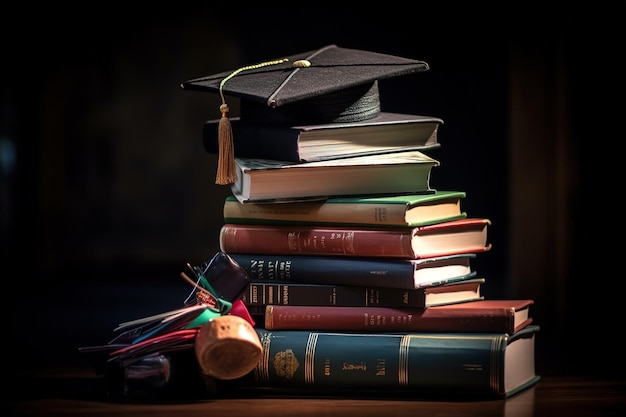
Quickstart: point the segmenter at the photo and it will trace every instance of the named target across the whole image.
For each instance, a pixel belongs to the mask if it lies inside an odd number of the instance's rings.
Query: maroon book
[[[300,330],[333,331],[385,332],[420,332],[425,331],[448,332],[502,332],[512,334],[529,325],[532,321],[529,310],[534,301],[529,299],[491,299],[424,308],[391,308],[374,306],[364,307],[270,305],[266,307],[264,324],[267,330]]]
[[[416,259],[455,254],[483,252],[490,249],[487,239],[487,230],[491,220],[480,218],[466,218],[426,226],[410,227],[369,227],[347,226],[293,225],[269,225],[237,224],[227,223],[222,226],[219,238],[221,250],[227,253],[244,253],[284,255],[289,254],[392,258],[409,259]]]

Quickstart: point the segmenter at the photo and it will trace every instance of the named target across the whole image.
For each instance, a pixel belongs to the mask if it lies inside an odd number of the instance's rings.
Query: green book
[[[263,348],[263,355],[255,370],[237,382],[248,386],[285,389],[329,390],[335,392],[342,390],[401,391],[417,395],[465,395],[506,398],[531,386],[541,379],[535,370],[535,337],[540,327],[536,325],[530,325],[515,333],[457,333],[445,332],[395,333],[338,333],[289,330],[273,331],[257,328]]]
[[[328,224],[350,224],[392,226],[418,226],[465,218],[467,214],[461,210],[461,200],[467,196],[465,192],[452,190],[448,191],[437,190],[429,193],[366,197],[362,196],[329,198],[321,201],[291,202],[276,204],[254,203],[242,203],[233,195],[227,196],[224,203],[223,214],[226,223],[249,223],[284,224],[305,223]]]

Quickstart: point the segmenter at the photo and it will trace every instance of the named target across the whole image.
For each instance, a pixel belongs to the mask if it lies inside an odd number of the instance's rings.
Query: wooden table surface
[[[565,356],[566,350],[557,350],[560,344],[548,325],[542,335],[542,350],[538,351],[540,382],[534,387],[506,400],[417,399],[404,397],[317,395],[295,395],[260,393],[239,396],[199,398],[184,400],[112,398],[105,388],[105,378],[99,376],[74,349],[78,346],[88,346],[106,341],[117,323],[171,309],[189,294],[188,286],[166,281],[150,281],[150,285],[138,279],[130,279],[117,285],[81,280],[56,284],[39,299],[31,300],[32,309],[11,309],[15,313],[13,335],[4,339],[14,342],[5,344],[4,358],[11,358],[3,363],[2,417],[23,416],[152,416],[198,417],[277,416],[409,416],[447,417],[454,416],[547,416],[551,417],[602,416],[626,417],[626,380],[620,348],[616,343],[598,343],[607,358],[602,362],[616,365],[589,367],[600,359],[590,351],[586,357],[573,355]],[[578,369],[603,370],[602,377],[591,377]],[[615,351],[614,358],[604,351]]]
[[[572,377],[546,376],[535,386],[508,399],[498,400],[485,400],[415,399],[406,397],[374,396],[352,396],[262,393],[244,396],[240,395],[199,398],[184,400],[153,400],[122,397],[112,398],[104,388],[104,379],[87,370],[68,373],[57,372],[5,382],[10,387],[3,392],[8,395],[3,406],[2,416],[145,416],[218,416],[225,417],[270,415],[275,416],[335,416],[354,415],[362,417],[383,415],[388,416],[551,416],[626,416],[626,380],[616,380],[585,377]]]

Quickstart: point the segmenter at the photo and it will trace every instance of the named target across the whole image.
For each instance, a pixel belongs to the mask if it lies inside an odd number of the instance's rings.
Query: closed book
[[[326,390],[354,390],[401,391],[405,393],[462,396],[503,398],[511,396],[533,385],[541,379],[535,368],[535,339],[540,327],[530,325],[514,334],[502,333],[423,332],[419,333],[344,333],[256,329],[263,347],[262,358],[250,374],[237,381],[242,386],[250,386],[287,389]]]
[[[267,125],[243,122],[237,117],[231,119],[235,157],[270,159],[297,162],[309,162],[355,156],[377,154],[403,150],[427,150],[438,148],[438,128],[444,121],[437,117],[385,112],[374,118],[350,123],[333,123],[309,125],[287,126]],[[203,130],[203,144],[207,152],[217,154],[219,150],[218,131],[219,119],[206,121]]]
[[[370,156],[363,156],[308,163],[297,163],[264,159],[235,158],[237,180],[231,185],[231,192],[240,202],[276,202],[301,201],[339,196],[356,195],[388,195],[432,192],[430,185],[430,176],[432,168],[439,165],[438,161],[418,151],[406,151]]]
[[[464,253],[476,253],[490,250],[490,245],[487,241],[487,230],[491,220],[479,218],[467,218],[458,220],[417,227],[387,227],[292,225],[278,225],[224,224],[220,230],[219,241],[221,250],[229,254],[246,253],[283,255],[290,254],[338,256],[355,257],[380,257],[406,259],[416,259]]]
[[[232,253],[230,257],[245,270],[251,280],[262,281],[304,282],[308,283],[383,287],[411,289],[457,281],[474,277],[477,273],[472,270],[471,261],[477,257],[476,253],[459,254],[420,259],[404,259],[368,258],[304,255],[272,255]]]
[[[344,286],[328,284],[282,283],[257,282],[251,281],[242,296],[242,301],[250,310],[250,314],[256,314],[260,308],[262,313],[267,305],[312,306],[337,306],[364,307],[371,306],[424,308],[432,306],[473,301],[482,299],[480,289],[485,280],[481,278],[474,278],[447,284],[408,290],[404,289],[357,286]]]
[[[349,224],[395,226],[418,226],[465,218],[467,214],[461,210],[461,200],[466,197],[466,192],[437,190],[432,193],[366,197],[360,196],[331,198],[319,201],[299,202],[289,202],[281,204],[242,203],[232,195],[227,196],[224,203],[223,214],[226,223],[243,223],[292,224],[297,223],[312,224]]]
[[[486,299],[471,302],[424,308],[392,308],[376,306],[359,307],[272,305],[265,309],[264,327],[269,330],[303,330],[336,331],[387,332],[402,331],[424,332],[437,331],[464,332],[504,332],[512,334],[531,324],[533,320],[530,314],[530,307],[534,301],[529,299]]]

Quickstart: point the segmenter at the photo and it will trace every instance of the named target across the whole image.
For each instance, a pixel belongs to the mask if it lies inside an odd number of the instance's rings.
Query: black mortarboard
[[[240,119],[244,122],[291,126],[296,125],[357,122],[375,118],[381,113],[378,89],[378,80],[414,73],[423,72],[429,69],[428,63],[422,61],[373,52],[328,45],[320,49],[301,53],[282,58],[183,82],[181,88],[187,90],[199,90],[219,93],[222,97],[220,128],[220,142],[217,184],[229,184],[235,181],[234,162],[230,124],[227,117],[228,107],[223,96],[228,95],[240,98]]]

